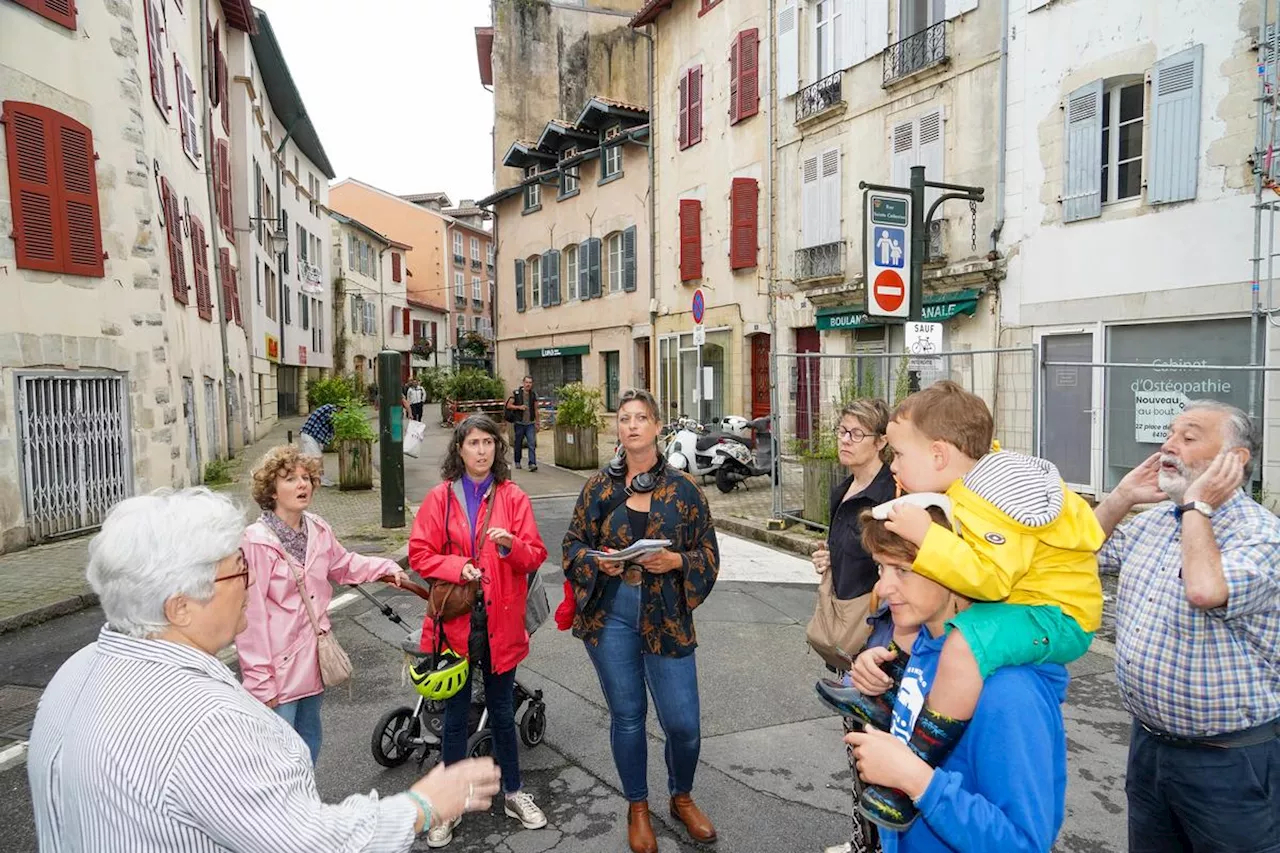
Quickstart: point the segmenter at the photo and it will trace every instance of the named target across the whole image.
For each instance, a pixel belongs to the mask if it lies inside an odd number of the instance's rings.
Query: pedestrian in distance
[[[175,491],[164,489],[115,504],[89,547],[88,582],[100,599],[106,622],[95,641],[63,663],[45,690],[32,727],[27,764],[39,849],[48,853],[168,853],[172,851],[276,851],[286,853],[359,849],[365,853],[408,853],[418,833],[467,811],[487,808],[498,787],[499,772],[489,758],[436,768],[398,795],[355,794],[332,806],[319,799],[309,747],[286,721],[248,692],[217,656],[247,628],[249,599],[257,580],[242,551],[244,512],[225,496],[200,488]]]
[[[313,762],[318,760],[322,740],[321,709],[325,686],[319,660],[321,637],[332,630],[328,612],[333,583],[353,584],[384,580],[399,585],[409,579],[405,571],[391,559],[364,556],[344,549],[325,520],[308,510],[319,480],[319,467],[314,457],[305,456],[291,444],[270,449],[252,471],[252,497],[262,511],[259,519],[245,529],[242,547],[253,580],[247,596],[246,629],[235,642],[243,681],[248,692],[287,721],[307,743]]]
[[[573,634],[582,640],[599,679],[610,713],[610,744],[628,804],[628,842],[633,853],[655,853],[658,849],[648,807],[646,722],[648,695],[652,696],[665,737],[670,813],[697,843],[715,842],[717,830],[690,797],[700,752],[700,707],[695,649],[697,644],[692,614],[712,590],[719,571],[718,544],[706,496],[691,476],[668,467],[655,442],[661,426],[657,401],[645,390],[629,390],[620,397],[617,420],[623,453],[586,483],[579,497],[563,542],[563,567],[574,596]],[[642,539],[668,540],[670,544],[627,563],[601,559],[590,551],[620,551]]]
[[[409,566],[432,584],[433,601],[423,625],[421,651],[436,654],[448,650],[468,661],[466,680],[459,691],[446,699],[442,751],[443,763],[451,766],[466,757],[473,677],[481,675],[496,757],[502,773],[505,815],[518,820],[525,829],[543,828],[548,821],[522,782],[514,710],[516,667],[529,653],[529,637],[525,622],[529,578],[548,557],[528,497],[510,478],[505,442],[498,426],[485,414],[470,415],[456,427],[441,467],[441,482],[426,495],[416,515],[409,543]],[[428,834],[427,845],[436,849],[450,844],[461,817],[435,826]],[[464,602],[462,611],[450,618],[451,600]],[[434,612],[434,602],[441,602],[441,612]]]
[[[506,402],[507,421],[513,424],[514,462],[516,470],[521,468],[523,447],[527,445],[528,449],[529,471],[537,472],[537,462],[536,451],[538,424],[537,406],[539,397],[534,390],[534,382],[532,376],[524,376],[521,388],[517,389]]]
[[[331,486],[333,482],[323,474],[323,456],[324,448],[334,441],[335,430],[333,421],[336,414],[342,410],[342,405],[330,403],[319,406],[309,414],[299,432],[299,447],[303,455],[317,459],[320,473],[320,485]]]
[[[1135,853],[1280,852],[1280,520],[1247,492],[1262,443],[1256,423],[1241,409],[1214,400],[1191,401],[1174,420],[1161,449],[1128,474],[1095,510],[1108,539],[1098,556],[1101,570],[1120,574],[1116,603],[1116,676],[1123,702],[1133,716],[1126,776],[1129,850]],[[1135,505],[1157,504],[1125,523]]]
[[[412,420],[422,422],[423,410],[426,399],[426,391],[419,379],[413,378],[409,382],[405,395],[410,407],[411,416]]]
[[[836,646],[855,656],[862,650],[871,633],[874,590],[878,576],[874,561],[861,545],[860,514],[865,510],[893,499],[898,491],[888,463],[891,459],[885,435],[891,412],[886,403],[873,397],[850,402],[843,410],[835,430],[839,461],[850,474],[833,488],[830,498],[830,523],[827,540],[812,553],[812,561],[821,578],[816,612],[806,635],[827,661],[827,668],[835,673],[835,680],[849,686],[849,660],[841,658]],[[875,826],[857,810],[863,787],[854,773],[854,805],[850,840],[827,849],[824,853],[871,853],[879,848]],[[862,724],[854,718],[844,718],[846,732],[859,730]]]
[[[1061,710],[1069,678],[1063,665],[1050,663],[1009,665],[988,676],[972,718],[948,756],[936,765],[926,762],[910,744],[937,676],[951,621],[976,605],[931,578],[936,573],[920,571],[924,561],[941,558],[927,555],[870,511],[863,512],[862,543],[881,569],[876,591],[891,611],[896,644],[911,654],[872,647],[861,654],[852,667],[852,680],[859,691],[885,702],[891,710],[889,731],[872,726],[844,737],[853,750],[858,773],[868,784],[907,792],[921,817],[904,830],[881,829],[879,836],[885,853],[948,853],[979,850],[1015,853],[1049,853],[1064,820],[1067,773],[1065,729]],[[952,504],[944,495],[918,495],[895,499],[897,503],[925,497],[923,512],[942,529],[953,529]],[[897,681],[886,671],[895,667],[902,671]]]

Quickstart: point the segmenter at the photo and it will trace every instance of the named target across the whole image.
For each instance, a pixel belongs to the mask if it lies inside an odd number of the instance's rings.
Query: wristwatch
[[[1200,513],[1206,518],[1212,518],[1214,510],[1210,504],[1204,501],[1192,501],[1176,507],[1176,514],[1179,519],[1186,513],[1192,511]]]

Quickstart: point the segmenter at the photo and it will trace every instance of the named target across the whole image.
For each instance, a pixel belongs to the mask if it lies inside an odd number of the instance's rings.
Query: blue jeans
[[[486,667],[482,667],[484,682],[486,707],[489,713],[488,725],[493,737],[493,751],[501,772],[502,787],[505,794],[513,794],[521,790],[522,784],[514,711],[515,669],[496,675],[491,674]],[[467,681],[461,690],[445,702],[442,756],[446,766],[466,759],[474,668],[469,668]]]
[[[1129,851],[1135,853],[1276,853],[1280,850],[1280,738],[1256,745],[1227,748],[1178,746],[1158,740],[1135,722],[1132,728],[1126,779]]]
[[[631,802],[647,800],[646,686],[653,699],[663,733],[670,795],[691,793],[700,751],[700,707],[695,654],[673,658],[644,653],[638,626],[641,602],[641,588],[621,584],[609,608],[597,646],[587,645],[588,654],[597,672],[611,717],[610,737],[612,753],[626,799]]]
[[[537,463],[536,454],[536,439],[537,431],[535,423],[513,423],[514,439],[514,461],[517,466],[521,463],[522,447],[526,442],[528,446],[528,458],[530,467],[536,467]]]
[[[317,763],[322,740],[321,719],[321,709],[323,693],[279,705],[273,709],[281,717],[299,734],[310,751],[313,764]]]

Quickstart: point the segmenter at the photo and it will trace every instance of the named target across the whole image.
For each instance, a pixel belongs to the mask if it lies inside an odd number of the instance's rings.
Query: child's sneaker
[[[816,683],[815,688],[820,699],[831,708],[844,716],[853,718],[882,731],[889,731],[891,727],[893,708],[896,701],[896,696],[910,656],[902,652],[894,643],[888,648],[898,654],[882,666],[883,671],[892,679],[893,685],[883,694],[876,696],[866,696],[852,686],[851,674],[841,681],[823,679]]]
[[[520,791],[505,798],[505,814],[520,821],[525,829],[538,829],[546,826],[547,820],[544,813],[535,803],[531,795],[524,791]]]

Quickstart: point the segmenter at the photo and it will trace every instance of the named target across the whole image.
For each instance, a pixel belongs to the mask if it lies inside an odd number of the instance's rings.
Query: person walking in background
[[[353,584],[387,579],[399,585],[409,578],[394,560],[363,556],[343,549],[327,523],[307,510],[319,478],[318,463],[290,444],[270,449],[252,472],[252,495],[263,514],[245,530],[242,548],[252,578],[246,610],[247,626],[237,639],[236,648],[245,689],[287,721],[307,743],[313,763],[318,759],[321,743],[321,706],[324,688],[319,662],[319,636],[331,630],[328,612],[333,583]]]
[[[1274,853],[1280,850],[1280,590],[1280,519],[1246,492],[1262,446],[1258,428],[1244,411],[1214,400],[1191,401],[1175,420],[1161,449],[1127,475],[1095,511],[1108,539],[1099,554],[1100,570],[1120,574],[1116,600],[1116,678],[1124,704],[1133,716],[1126,776],[1129,850],[1135,853],[1200,853],[1206,851]],[[1123,524],[1134,505],[1159,503]]]
[[[422,422],[423,409],[426,399],[426,391],[417,377],[410,380],[406,393],[406,398],[409,404],[411,413],[411,418],[416,421]]]
[[[609,708],[612,753],[628,803],[628,842],[633,853],[658,853],[648,805],[646,715],[649,690],[665,737],[670,813],[697,843],[715,842],[717,830],[690,797],[701,746],[700,707],[695,651],[697,644],[692,613],[709,595],[718,576],[720,561],[715,529],[705,495],[690,475],[667,467],[655,444],[661,425],[656,399],[645,390],[629,390],[621,396],[617,419],[623,453],[584,485],[562,544],[565,577],[571,582],[575,606],[573,634],[584,642]],[[588,553],[593,550],[622,550],[640,539],[667,539],[671,545],[630,562],[603,561]]]
[[[179,491],[164,489],[115,504],[90,544],[87,581],[100,600],[106,623],[93,643],[78,651],[61,666],[42,695],[31,731],[27,767],[39,850],[49,853],[168,853],[172,851],[361,851],[365,853],[408,853],[417,833],[469,811],[487,808],[498,787],[498,770],[488,757],[435,769],[400,794],[356,793],[331,806],[318,795],[311,751],[294,729],[247,692],[217,655],[247,630],[248,604],[261,582],[243,554],[244,513],[227,496],[196,488]]]
[[[522,784],[514,710],[516,668],[529,652],[529,637],[525,623],[529,578],[548,557],[528,497],[510,478],[505,444],[498,427],[486,414],[468,416],[455,429],[441,469],[441,482],[426,495],[415,517],[409,544],[409,566],[434,586],[447,585],[450,596],[474,596],[462,614],[443,620],[442,626],[429,608],[422,630],[422,652],[440,653],[443,646],[468,659],[467,679],[460,690],[445,701],[442,761],[450,766],[466,756],[473,676],[482,676],[495,753],[501,770],[506,815],[519,821],[526,830],[544,827],[548,820]],[[428,833],[427,843],[432,849],[446,846],[451,842],[460,818],[439,824]]]
[[[341,410],[341,406],[332,403],[321,405],[310,413],[299,432],[299,447],[303,455],[317,459],[321,486],[333,486],[332,481],[324,475],[323,457],[324,447],[329,445],[334,439],[335,432],[333,420],[335,415]]]
[[[528,447],[529,470],[535,473],[537,469],[536,447],[537,439],[537,408],[538,396],[533,389],[533,378],[525,375],[521,388],[516,390],[506,403],[508,421],[513,424],[514,440],[514,462],[516,470],[521,468],[522,447],[527,443]]]

